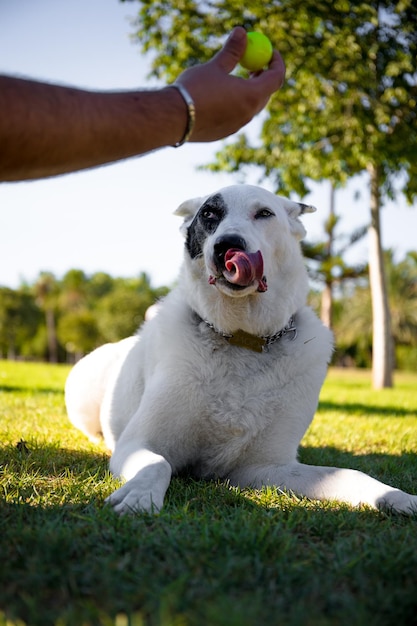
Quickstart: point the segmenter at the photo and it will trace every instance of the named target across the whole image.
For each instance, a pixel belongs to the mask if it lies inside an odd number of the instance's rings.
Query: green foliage
[[[0,356],[7,356],[11,358],[24,357],[42,359],[49,357],[64,359],[69,355],[78,357],[106,342],[119,340],[134,333],[143,321],[147,308],[169,291],[167,287],[153,288],[147,275],[143,274],[136,278],[115,278],[101,272],[88,277],[82,270],[74,269],[68,271],[60,281],[52,273],[42,273],[32,286],[26,285],[18,289],[0,288]]]
[[[3,354],[13,358],[20,352],[20,347],[25,346],[27,351],[29,345],[39,326],[41,317],[41,313],[35,303],[32,296],[25,286],[19,292],[5,287],[0,287],[0,356]]]
[[[234,25],[239,24],[264,32],[282,53],[287,67],[287,84],[270,103],[264,120],[260,143],[254,146],[244,133],[226,146],[218,155],[213,169],[236,171],[255,164],[271,181],[276,189],[305,194],[308,179],[320,180],[327,179],[337,186],[345,183],[347,179],[372,165],[379,168],[382,187],[392,194],[391,179],[400,172],[405,173],[403,189],[410,202],[417,193],[417,83],[415,71],[417,48],[417,9],[414,0],[375,0],[369,3],[326,0],[273,0],[265,4],[250,0],[243,5],[235,0],[183,0],[179,3],[171,0],[141,0],[135,35],[145,52],[151,52],[153,74],[172,80],[186,67],[208,59]]]
[[[272,625],[347,626],[354,624],[412,624],[416,613],[415,574],[417,565],[416,520],[332,503],[310,502],[272,489],[239,491],[223,483],[196,481],[189,478],[175,478],[168,491],[166,507],[157,518],[146,514],[121,519],[102,504],[105,497],[118,485],[107,471],[108,456],[102,446],[94,446],[67,422],[63,405],[63,386],[69,367],[43,364],[0,362],[0,485],[3,495],[0,505],[0,626],[247,626]],[[303,442],[301,458],[306,463],[324,463],[357,468],[406,490],[415,491],[417,443],[415,433],[417,406],[416,375],[399,375],[396,390],[371,391],[369,372],[332,370],[323,389],[318,414]]]
[[[387,276],[389,300],[392,322],[392,340],[395,347],[397,368],[415,370],[417,347],[417,254],[411,252],[406,255],[404,259],[399,262],[395,262],[393,251],[387,250],[384,256],[384,264]],[[372,327],[371,297],[367,278],[363,278],[360,282],[347,284],[338,299],[334,328],[337,344],[336,358],[338,363],[347,362],[362,367],[369,367],[371,362]]]
[[[58,323],[57,335],[60,341],[67,351],[71,353],[81,354],[89,352],[99,345],[101,338],[96,317],[93,312],[87,309],[82,309],[78,311],[71,311],[61,316]]]
[[[107,341],[116,341],[123,337],[129,336],[133,334],[143,321],[147,309],[154,303],[158,296],[156,291],[151,288],[149,281],[146,275],[142,275],[139,279],[116,281],[113,290],[98,301],[97,308],[97,317],[98,329],[101,335]],[[160,291],[161,295],[165,291]]]
[[[147,308],[167,292],[167,288],[152,288],[146,275],[128,279],[114,278],[102,273],[87,276],[78,270],[71,270],[59,281],[53,277],[53,307],[56,319],[56,332],[62,360],[72,356],[79,357],[105,342],[118,340],[135,332],[142,322]],[[371,312],[369,284],[362,267],[347,265],[342,258],[347,245],[356,240],[357,234],[347,235],[343,234],[334,238],[335,251],[330,258],[325,243],[305,244],[305,253],[309,260],[309,275],[316,281],[324,283],[330,279],[337,285],[334,302],[334,328],[336,339],[335,363],[369,367],[372,359]],[[0,353],[11,358],[45,358],[47,354],[47,343],[45,318],[40,308],[36,281],[35,286],[24,286],[17,290],[0,287]],[[417,345],[417,254],[410,251],[402,260],[396,261],[392,250],[385,253],[385,266],[388,279],[393,338],[396,348],[396,368],[414,370]],[[320,315],[320,293],[313,293],[309,301]],[[51,284],[50,274],[47,281]]]
[[[415,65],[417,54],[417,6],[415,0],[375,0],[365,3],[360,0],[275,0],[265,3],[249,0],[243,5],[233,0],[183,0],[179,3],[168,0],[141,0],[136,35],[145,51],[152,53],[153,73],[171,80],[189,64],[205,60],[212,55],[214,41],[220,42],[236,23],[264,32],[282,53],[287,67],[286,84],[276,97],[271,99],[263,116],[260,138],[253,138],[243,133],[230,140],[217,155],[217,160],[208,169],[244,173],[254,167],[270,182],[274,190],[305,196],[309,180],[329,180],[335,188],[344,185],[350,177],[364,171],[368,172],[371,185],[371,241],[369,262],[372,278],[372,308],[383,313],[373,319],[374,384],[379,387],[392,385],[392,364],[389,347],[390,321],[381,254],[379,215],[382,198],[395,195],[394,180],[400,181],[400,190],[411,204],[417,194],[417,75]]]
[[[398,263],[394,263],[393,252],[388,250],[385,254],[385,263],[390,300],[390,304],[394,339],[399,343],[411,346],[416,346],[417,340],[417,252],[409,252],[403,260]]]
[[[303,253],[308,261],[309,276],[314,280],[324,284],[340,284],[346,280],[350,280],[362,277],[367,273],[367,264],[350,264],[345,261],[345,254],[349,250],[366,235],[367,230],[366,226],[358,228],[348,235],[344,232],[340,233],[335,232],[341,218],[332,214],[325,225],[325,230],[327,237],[327,241],[310,242],[307,240],[302,242]]]

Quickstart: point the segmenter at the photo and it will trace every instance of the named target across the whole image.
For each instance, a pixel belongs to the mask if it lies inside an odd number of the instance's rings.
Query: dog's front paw
[[[140,512],[156,513],[162,508],[165,494],[170,482],[172,471],[171,467],[165,458],[146,449],[140,449],[132,452],[116,446],[115,452],[111,460],[110,468],[114,474],[128,479],[126,483],[106,499],[106,503],[112,506],[115,511],[120,514],[126,514]]]
[[[409,494],[397,489],[392,489],[385,494],[383,498],[379,499],[378,503],[378,507],[387,510],[408,515],[417,515],[417,496]]]
[[[163,505],[163,496],[161,497],[156,493],[149,490],[145,490],[132,479],[105,499],[105,503],[113,507],[113,510],[120,515],[140,513],[140,512],[155,513],[159,512]]]

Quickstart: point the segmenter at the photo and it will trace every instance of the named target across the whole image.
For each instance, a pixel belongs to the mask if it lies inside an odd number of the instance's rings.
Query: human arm
[[[155,91],[121,92],[95,92],[0,76],[0,180],[7,181],[27,180],[52,176],[93,167],[137,155],[177,142],[186,125],[187,111],[181,95],[173,89],[166,88]]]
[[[15,181],[46,177],[88,168],[142,154],[166,146],[174,145],[182,139],[187,124],[187,108],[183,98],[176,88],[167,87],[157,90],[145,90],[125,92],[96,92],[53,85],[3,76],[0,81],[0,181]],[[285,68],[281,57],[275,51],[269,69],[247,80],[230,74],[243,54],[246,44],[245,30],[239,27],[234,30],[223,48],[209,62],[186,70],[176,81],[187,89],[195,102],[196,118],[190,141],[201,142],[213,141],[232,134],[244,125],[265,106],[273,92],[280,88],[284,80]]]

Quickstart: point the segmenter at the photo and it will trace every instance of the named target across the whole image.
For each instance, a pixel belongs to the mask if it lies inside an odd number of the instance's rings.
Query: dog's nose
[[[226,252],[230,249],[246,250],[246,243],[244,239],[240,236],[235,234],[227,234],[219,237],[216,241],[214,245],[214,253],[215,259],[218,264],[224,264],[224,256]]]

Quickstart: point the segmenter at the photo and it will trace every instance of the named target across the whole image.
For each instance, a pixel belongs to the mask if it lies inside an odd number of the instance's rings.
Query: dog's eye
[[[274,214],[273,212],[266,208],[261,208],[263,209],[258,210],[255,215],[255,219],[260,219],[272,217]]]
[[[219,219],[219,215],[214,211],[210,209],[205,209],[201,214],[203,219],[209,221],[217,220]]]

